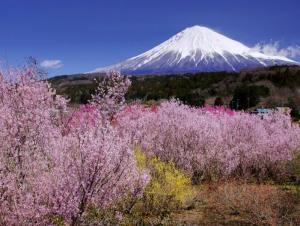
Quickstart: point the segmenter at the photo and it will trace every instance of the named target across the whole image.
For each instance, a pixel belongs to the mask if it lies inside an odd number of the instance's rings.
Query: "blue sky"
[[[253,46],[260,42],[267,44],[271,42],[273,46],[277,43],[283,52],[290,46],[297,49],[292,59],[300,61],[297,45],[300,45],[300,0],[213,0],[204,1],[196,0],[70,0],[1,0],[0,5],[1,9],[0,18],[0,59],[10,65],[19,65],[23,63],[25,57],[33,56],[40,60],[49,71],[50,75],[66,74],[89,71],[99,67],[115,63],[143,52],[164,41],[184,28],[198,24],[209,27],[249,46]]]

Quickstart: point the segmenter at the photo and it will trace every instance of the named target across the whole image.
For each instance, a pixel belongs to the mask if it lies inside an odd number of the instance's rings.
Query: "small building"
[[[272,112],[272,110],[271,109],[263,108],[256,108],[255,111],[250,112],[253,114],[264,114]]]
[[[261,108],[256,108],[255,111],[252,111],[251,114],[265,114],[277,111],[278,112],[282,113],[286,115],[290,115],[291,111],[291,108],[287,107],[276,107],[275,109]]]
[[[262,114],[269,113],[273,111],[271,109],[263,108],[257,108],[256,111],[257,113]]]
[[[276,110],[281,113],[288,115],[292,114],[291,113],[291,111],[292,109],[288,107],[277,107]]]

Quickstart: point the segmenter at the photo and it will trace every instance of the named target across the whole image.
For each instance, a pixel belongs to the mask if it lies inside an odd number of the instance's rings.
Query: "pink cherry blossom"
[[[107,107],[111,102],[109,98],[104,101],[98,96],[97,101],[81,108],[77,111],[70,115],[66,111],[67,107],[65,99],[55,94],[48,83],[39,79],[35,70],[31,68],[10,71],[0,77],[0,139],[1,143],[0,156],[0,225],[49,225],[55,217],[61,217],[66,224],[79,224],[89,204],[103,209],[113,204],[130,192],[137,195],[141,194],[149,179],[148,173],[138,169],[133,155],[133,146],[128,136],[121,136],[118,130],[111,126],[111,121],[106,118],[107,114],[100,105]]]
[[[125,134],[131,135],[131,141],[139,144],[148,155],[155,155],[166,161],[174,162],[178,167],[191,173],[198,172],[204,176],[214,174],[222,177],[234,175],[249,176],[255,174],[261,177],[266,176],[270,171],[277,172],[282,164],[292,158],[295,151],[299,148],[300,142],[300,129],[298,125],[292,123],[290,117],[279,112],[275,112],[264,115],[256,115],[240,112],[235,112],[222,108],[209,107],[199,108],[190,107],[174,100],[162,102],[155,112],[148,108],[138,105],[134,105],[124,109],[117,117],[119,129]]]

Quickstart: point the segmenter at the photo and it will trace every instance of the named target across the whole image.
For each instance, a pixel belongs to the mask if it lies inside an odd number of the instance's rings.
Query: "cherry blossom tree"
[[[114,128],[108,120],[103,123],[103,113],[92,104],[81,107],[78,111],[73,114],[68,126],[68,131],[64,138],[67,143],[60,150],[61,154],[56,154],[56,167],[52,176],[49,180],[49,193],[56,193],[51,202],[51,206],[55,206],[55,215],[64,216],[72,225],[79,223],[85,211],[89,205],[95,206],[102,209],[110,205],[130,193],[138,196],[142,194],[144,188],[150,179],[147,171],[140,171],[137,167],[133,153],[133,146],[128,136],[121,136],[118,130]],[[61,197],[59,200],[55,197]]]
[[[264,115],[253,115],[241,112],[234,112],[221,107],[213,108],[209,107],[199,108],[190,107],[174,100],[162,103],[155,111],[139,105],[133,105],[118,114],[117,119],[119,128],[123,133],[131,136],[132,141],[140,145],[147,154],[159,156],[162,160],[174,162],[180,168],[192,173],[197,173],[205,177],[213,177],[211,176],[224,177],[236,175],[244,177],[253,176],[264,177],[271,173],[278,174],[283,163],[293,158],[294,151],[298,149],[300,144],[300,130],[299,125],[293,124],[290,117],[279,112],[275,112]]]
[[[36,70],[30,68],[24,68],[20,70],[11,70],[0,76],[0,124],[1,128],[0,135],[1,146],[0,153],[0,223],[6,225],[39,225],[52,224],[56,219],[61,219],[64,223],[74,225],[81,222],[89,206],[93,206],[103,210],[131,192],[138,194],[142,192],[149,179],[147,172],[141,172],[137,167],[134,159],[132,146],[127,137],[120,136],[119,132],[112,126],[109,120],[104,120],[100,97],[97,103],[92,102],[90,106],[98,106],[94,110],[85,110],[89,107],[79,109],[77,113],[68,116],[67,108],[65,99],[56,95],[47,82],[39,80]],[[75,123],[75,118],[79,119],[79,123]]]
[[[91,104],[97,106],[102,113],[103,117],[112,119],[115,114],[121,110],[125,103],[125,95],[131,83],[127,77],[122,76],[119,72],[115,71],[111,71],[106,74],[97,87],[96,94],[92,96]]]
[[[48,161],[51,157],[52,152],[60,138],[60,130],[59,126],[54,126],[66,107],[66,101],[62,98],[56,95],[50,87],[48,83],[39,81],[36,72],[31,68],[25,68],[21,70],[13,69],[1,74],[0,81],[0,139],[1,143],[0,160],[0,219],[14,224],[25,223],[24,219],[39,217],[39,211],[35,212],[39,206],[37,203],[43,192],[39,190],[37,185],[39,178],[43,177],[45,172],[49,169]]]

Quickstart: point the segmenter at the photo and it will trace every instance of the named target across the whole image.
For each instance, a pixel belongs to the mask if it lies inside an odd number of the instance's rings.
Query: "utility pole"
[[[249,96],[247,98],[248,108],[249,110],[250,104],[250,100]]]

